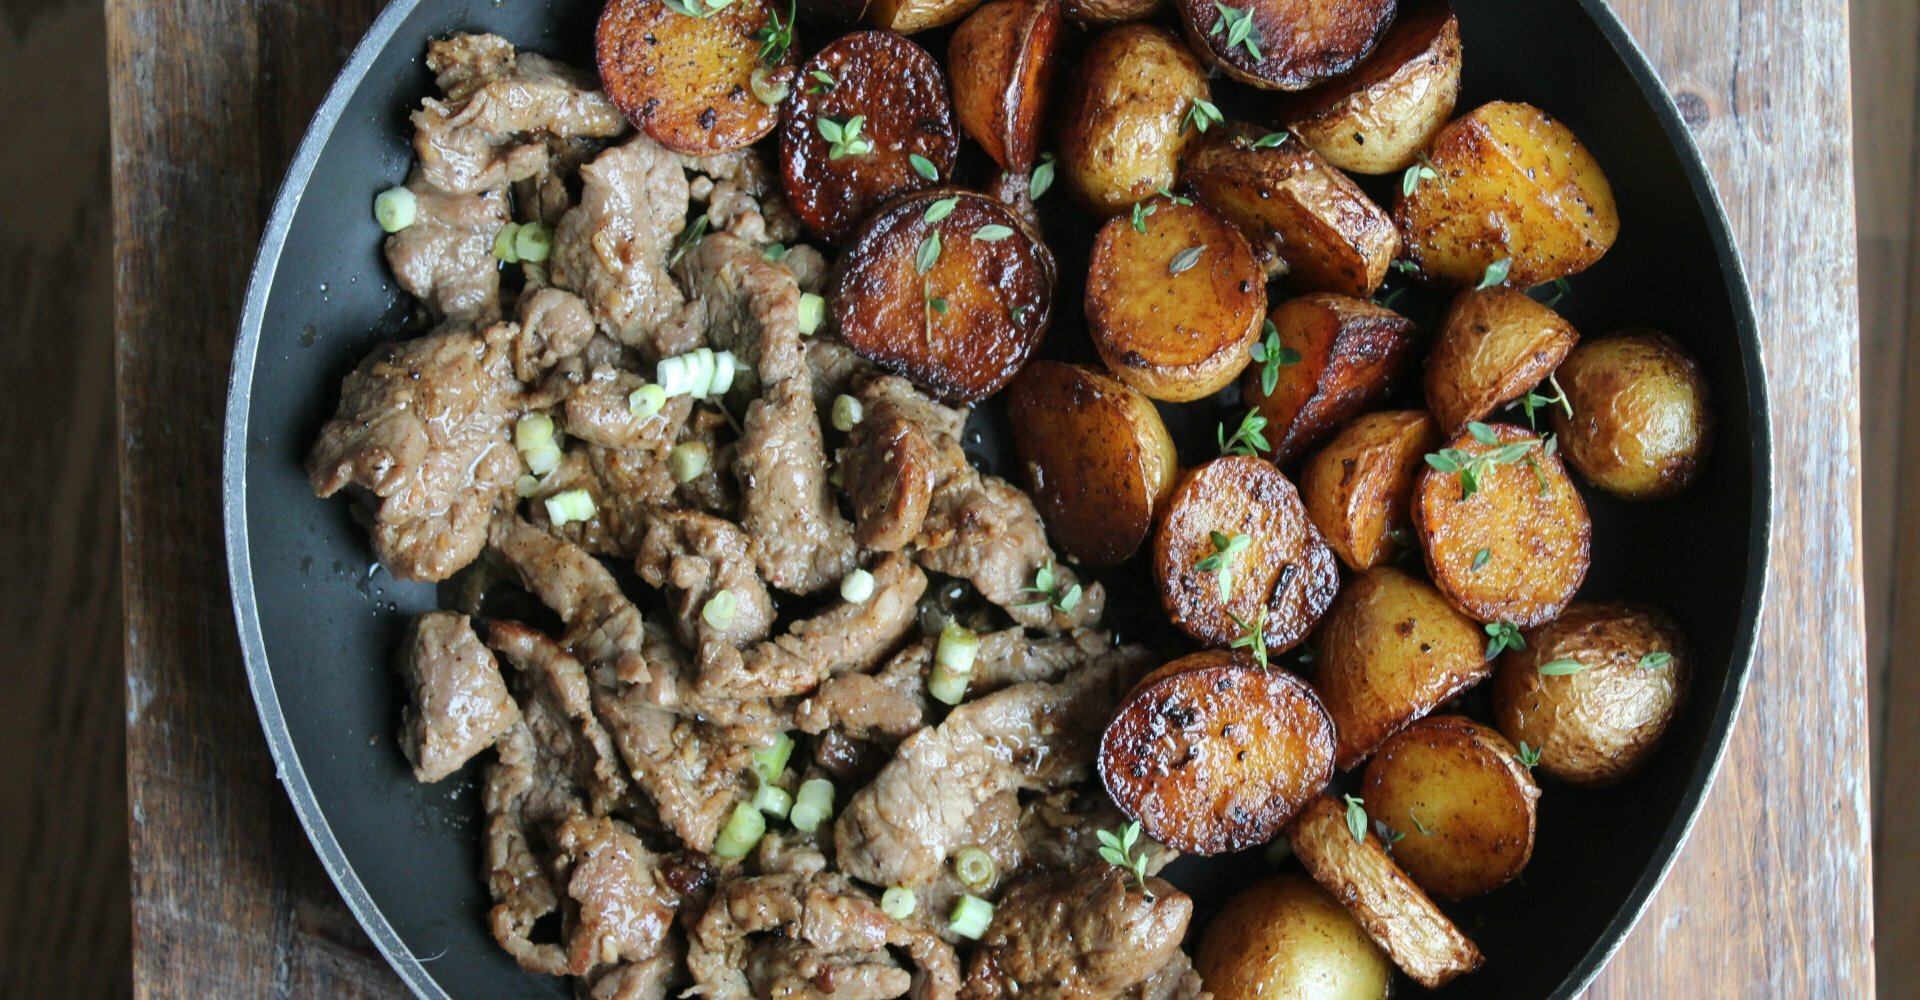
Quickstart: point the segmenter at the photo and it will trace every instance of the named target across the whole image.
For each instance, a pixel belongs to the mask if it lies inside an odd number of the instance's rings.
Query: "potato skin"
[[[1182,176],[1199,198],[1235,221],[1263,261],[1287,288],[1299,292],[1327,291],[1363,298],[1372,295],[1383,281],[1400,246],[1400,237],[1391,217],[1367,197],[1352,180],[1303,143],[1290,139],[1268,149],[1254,146],[1268,131],[1237,122],[1213,127],[1191,147],[1182,164]]]
[[[1484,679],[1493,670],[1485,655],[1486,641],[1482,629],[1455,608],[1429,583],[1392,567],[1378,566],[1348,582],[1329,609],[1318,638],[1314,684],[1336,726],[1339,742],[1335,764],[1344,770],[1355,766],[1391,735]]]
[[[1447,0],[1405,1],[1377,48],[1351,73],[1281,100],[1275,119],[1337,167],[1360,174],[1389,174],[1409,168],[1445,125],[1459,96],[1462,52],[1457,20]]]
[[[1189,634],[1210,645],[1228,646],[1242,633],[1229,615],[1250,623],[1263,619],[1269,651],[1277,652],[1297,645],[1323,616],[1339,587],[1338,561],[1306,516],[1294,485],[1270,463],[1257,457],[1236,455],[1217,458],[1189,472],[1176,488],[1154,540],[1154,577],[1170,619]],[[1229,601],[1220,600],[1217,574],[1200,570],[1198,564],[1216,553],[1211,534],[1248,535],[1250,545],[1231,562],[1234,583]]]
[[[954,33],[948,47],[948,64],[952,79],[955,110],[960,124],[1004,170],[1022,174],[1032,169],[1042,132],[1064,25],[1058,0],[993,0],[975,11]]]
[[[1237,6],[1248,14],[1254,26],[1253,50],[1242,44],[1231,44],[1224,16],[1213,0],[1176,0],[1190,45],[1232,78],[1264,90],[1300,90],[1350,70],[1375,48],[1394,16],[1396,0],[1242,0]]]
[[[1265,280],[1249,246],[1233,224],[1207,206],[1155,198],[1147,204],[1152,213],[1143,220],[1144,232],[1123,215],[1108,220],[1096,237],[1089,267],[1085,305],[1090,334],[1101,357],[1118,378],[1154,399],[1182,402],[1203,398],[1227,386],[1248,365],[1250,348],[1262,329],[1266,308]],[[1190,266],[1175,274],[1172,262],[1197,246],[1202,252]]]
[[[706,17],[694,18],[674,12],[660,0],[611,0],[603,10],[596,27],[596,63],[608,98],[642,131],[668,149],[688,155],[710,155],[745,148],[771,132],[780,119],[779,107],[763,103],[752,92],[749,81],[753,72],[761,66],[755,33],[770,26],[775,15],[771,0],[740,0]],[[769,68],[772,82],[793,80],[795,56],[790,48],[777,66]]]
[[[964,18],[979,5],[980,0],[869,0],[864,13],[867,22],[874,28],[906,35],[949,24]]]
[[[1461,475],[1428,465],[1417,482],[1412,512],[1430,576],[1449,600],[1465,614],[1485,623],[1505,622],[1527,629],[1551,621],[1574,599],[1590,563],[1591,521],[1583,501],[1556,454],[1548,454],[1533,433],[1511,424],[1490,425],[1497,443],[1486,445],[1468,433],[1448,441],[1447,448],[1472,457],[1520,442],[1536,442],[1526,460],[1492,466],[1477,473],[1478,489],[1464,501]],[[1475,568],[1482,550],[1487,552],[1484,563]]]
[[[1331,294],[1311,294],[1283,302],[1269,314],[1284,347],[1298,352],[1300,361],[1281,367],[1273,393],[1264,392],[1259,367],[1248,369],[1241,385],[1244,396],[1268,421],[1266,433],[1275,463],[1286,468],[1330,438],[1341,426],[1384,396],[1412,353],[1415,342],[1415,325],[1408,319],[1366,300]]]
[[[1089,44],[1058,113],[1060,173],[1074,199],[1101,219],[1123,211],[1176,181],[1179,160],[1194,133],[1181,123],[1196,99],[1211,99],[1206,77],[1198,61],[1171,33],[1150,25],[1132,22],[1104,30]]]
[[[1444,433],[1451,435],[1465,430],[1469,422],[1483,420],[1502,404],[1519,398],[1548,377],[1580,340],[1576,330],[1554,311],[1510,287],[1497,286],[1463,291],[1453,299],[1441,323],[1426,365],[1425,388],[1429,407]]]
[[[1506,284],[1522,289],[1581,272],[1599,260],[1618,237],[1619,217],[1611,187],[1595,158],[1568,128],[1538,108],[1521,103],[1497,102],[1484,105],[1447,125],[1434,140],[1428,156],[1439,176],[1419,181],[1411,195],[1400,196],[1392,210],[1408,257],[1417,267],[1416,276],[1433,287],[1458,289],[1479,284],[1489,266],[1503,259],[1512,261]]]
[[[1441,437],[1432,417],[1423,411],[1386,411],[1360,415],[1303,465],[1299,487],[1308,516],[1341,560],[1354,571],[1363,571],[1391,560],[1412,539],[1410,505],[1417,475],[1424,466],[1424,456],[1438,447]],[[1405,541],[1396,543],[1396,533]]]
[[[1371,819],[1405,835],[1390,846],[1395,862],[1424,890],[1439,898],[1462,899],[1490,892],[1515,878],[1530,860],[1535,836],[1538,789],[1526,767],[1517,760],[1517,749],[1497,731],[1457,715],[1424,718],[1387,740],[1376,752],[1367,766],[1361,792]]]
[[[1174,443],[1150,400],[1116,379],[1084,367],[1040,360],[1030,363],[1010,384],[1008,410],[1015,444],[1028,489],[1056,545],[1081,562],[1098,566],[1114,565],[1127,559],[1144,541],[1171,494],[1178,466]]]
[[[1168,0],[1064,0],[1064,11],[1067,18],[1076,22],[1090,24],[1114,23],[1147,19],[1167,5]]]
[[[1715,419],[1709,406],[1708,389],[1697,362],[1671,338],[1652,331],[1633,331],[1598,339],[1573,350],[1556,374],[1574,412],[1572,419],[1555,409],[1553,426],[1567,460],[1589,483],[1628,500],[1663,499],[1684,491],[1696,481],[1711,451]]]
[[[1139,821],[1147,835],[1186,854],[1212,855],[1243,849],[1271,840],[1303,804],[1319,793],[1332,774],[1333,727],[1308,684],[1284,670],[1260,668],[1247,656],[1214,649],[1168,665],[1156,681],[1133,691],[1102,735],[1098,766],[1106,791],[1125,814]]]
[[[1207,926],[1195,956],[1195,967],[1214,996],[1251,1000],[1380,1000],[1390,993],[1394,968],[1381,950],[1339,902],[1309,878],[1289,873],[1261,880],[1233,895]]]
[[[1526,634],[1527,648],[1505,652],[1499,661],[1492,689],[1496,722],[1507,738],[1540,750],[1539,769],[1571,784],[1600,788],[1617,784],[1644,767],[1687,702],[1693,670],[1692,651],[1677,623],[1666,613],[1649,605],[1612,602],[1574,604],[1558,620]],[[1568,658],[1581,662],[1586,668],[1568,675],[1540,675],[1541,665]],[[1672,656],[1664,665],[1641,667],[1644,657],[1662,651]]]

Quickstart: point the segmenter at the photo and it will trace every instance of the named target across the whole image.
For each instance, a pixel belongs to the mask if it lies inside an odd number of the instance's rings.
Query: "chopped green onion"
[[[964,675],[971,673],[980,643],[978,635],[954,621],[949,621],[941,631],[936,649],[935,658],[936,665],[945,667],[951,672]]]
[[[379,193],[374,200],[374,216],[381,228],[388,233],[396,233],[411,226],[417,218],[417,198],[412,191],[404,187],[395,186]]]
[[[798,308],[798,322],[799,332],[803,335],[811,335],[817,331],[824,317],[824,308],[825,302],[822,296],[812,293],[803,293],[800,297]]]
[[[544,412],[533,411],[525,414],[516,421],[514,432],[514,442],[516,449],[524,453],[553,443],[555,430],[555,426],[550,416]]]
[[[833,815],[834,786],[827,779],[815,778],[802,783],[797,791],[794,804],[789,814],[789,820],[794,829],[808,833],[813,832]]]
[[[551,254],[553,234],[551,228],[542,222],[536,221],[520,225],[514,240],[515,253],[521,261],[538,263],[547,260]]]
[[[518,263],[520,259],[516,250],[516,244],[520,226],[514,223],[508,223],[497,233],[493,246],[493,252],[496,258],[507,263]]]
[[[794,740],[785,733],[780,733],[771,746],[752,750],[753,769],[756,775],[766,782],[774,782],[785,769],[795,745]]]
[[[668,457],[669,468],[676,482],[684,484],[704,475],[709,463],[709,449],[705,443],[698,441],[688,441],[675,445]]]
[[[848,603],[857,604],[866,602],[873,593],[875,582],[871,573],[864,569],[857,568],[845,576],[841,582],[840,593],[843,600]]]
[[[523,474],[515,481],[515,492],[517,497],[524,498],[533,496],[539,489],[541,484],[539,479],[535,476],[530,474]]]
[[[783,80],[773,78],[768,67],[763,66],[755,68],[750,75],[750,88],[757,99],[768,106],[777,105],[787,98],[790,91],[789,85]]]
[[[628,398],[630,412],[635,419],[643,421],[650,420],[661,412],[666,401],[666,394],[658,384],[649,383],[642,386],[630,394]]]
[[[963,700],[970,681],[970,673],[956,672],[951,670],[944,664],[936,662],[929,677],[928,692],[934,699],[950,706],[958,705]]]
[[[766,831],[766,821],[761,811],[750,803],[739,803],[735,807],[728,821],[715,840],[713,854],[723,859],[736,860],[743,857],[754,848]]]
[[[711,628],[723,630],[731,625],[735,616],[737,605],[737,599],[731,590],[723,588],[706,601],[702,609],[702,619]]]
[[[972,895],[964,895],[955,903],[947,929],[955,935],[971,939],[978,939],[984,934],[992,920],[994,908],[991,903]]]
[[[903,886],[895,885],[889,887],[883,892],[880,905],[883,912],[896,921],[908,919],[916,910],[917,902],[914,890]]]
[[[831,421],[835,429],[844,432],[849,432],[862,420],[864,408],[860,401],[847,394],[841,394],[834,401],[831,411]]]
[[[710,398],[723,394],[731,386],[735,373],[741,367],[734,355],[726,351],[716,353],[711,348],[703,347],[678,356],[662,359],[656,367],[656,381],[666,397],[690,396],[694,398]]]
[[[554,526],[561,526],[570,522],[582,522],[590,520],[595,516],[597,511],[591,495],[583,488],[564,491],[546,499],[544,503],[549,519]]]
[[[778,785],[763,782],[758,787],[751,803],[755,809],[762,813],[781,819],[787,819],[793,804],[792,796]]]
[[[992,857],[979,847],[968,847],[960,849],[953,857],[954,874],[965,887],[978,891],[990,888],[997,876],[997,867]]]

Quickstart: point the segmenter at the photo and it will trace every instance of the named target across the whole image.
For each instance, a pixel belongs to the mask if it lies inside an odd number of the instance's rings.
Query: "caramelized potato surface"
[[[1026,173],[1034,164],[1043,130],[1064,24],[1058,0],[993,0],[974,12],[954,33],[947,53],[958,122],[998,164],[1009,172]]]
[[[1379,46],[1351,73],[1282,100],[1276,117],[1293,133],[1339,168],[1362,174],[1388,174],[1411,167],[1449,119],[1459,95],[1462,52],[1457,20],[1447,0],[1405,0]]]
[[[1409,508],[1416,479],[1424,464],[1424,456],[1437,448],[1441,439],[1432,417],[1423,411],[1386,411],[1362,415],[1342,430],[1327,446],[1304,463],[1299,487],[1307,514],[1337,555],[1352,569],[1360,572],[1386,562],[1414,543]]]
[[[1057,114],[1059,171],[1068,189],[1083,207],[1101,219],[1119,213],[1176,182],[1179,159],[1195,132],[1183,124],[1195,101],[1211,99],[1203,67],[1174,35],[1150,24],[1128,23],[1104,30],[1088,45]]]
[[[1503,404],[1521,397],[1548,377],[1574,347],[1580,337],[1573,327],[1554,311],[1514,289],[1496,286],[1461,292],[1450,305],[1442,321],[1427,362],[1425,387],[1428,404],[1442,431],[1450,436],[1465,430],[1469,422],[1483,420]]]
[[[1685,491],[1697,479],[1711,450],[1714,422],[1704,378],[1696,361],[1670,337],[1650,331],[1633,331],[1596,340],[1573,350],[1556,374],[1574,415],[1555,409],[1553,425],[1567,461],[1589,482],[1615,495],[1632,500],[1663,499]]]
[[[1513,880],[1529,862],[1533,847],[1538,789],[1514,746],[1499,733],[1459,715],[1421,719],[1383,743],[1367,765],[1361,794],[1371,819],[1402,835],[1389,847],[1397,864],[1428,893],[1441,898],[1460,899],[1485,894]]]
[[[670,150],[700,157],[744,148],[768,134],[779,121],[779,108],[755,96],[752,74],[761,68],[761,42],[752,37],[783,17],[770,0],[737,0],[706,17],[691,17],[674,11],[661,0],[611,0],[602,11],[596,31],[596,64],[607,96],[641,131]],[[795,56],[790,49],[762,75],[767,87],[792,83]]]
[[[1195,956],[1195,967],[1214,996],[1248,1000],[1379,1000],[1390,993],[1394,967],[1367,933],[1337,900],[1306,876],[1290,873],[1268,877],[1236,893],[1208,924]]]
[[[1285,468],[1327,440],[1343,425],[1383,397],[1415,347],[1415,324],[1398,314],[1366,300],[1330,294],[1313,294],[1288,300],[1269,313],[1281,346],[1298,354],[1298,362],[1281,366],[1273,393],[1265,392],[1258,366],[1248,370],[1242,386],[1243,395],[1268,421],[1266,436],[1275,462]]]
[[[1064,11],[1067,18],[1072,21],[1091,24],[1112,23],[1147,19],[1167,5],[1167,0],[1064,0]]]
[[[1395,0],[1241,0],[1237,5],[1220,5],[1211,0],[1177,0],[1189,43],[1231,77],[1266,90],[1299,90],[1349,71],[1377,45],[1394,16]]]
[[[979,5],[980,0],[869,0],[865,10],[866,21],[875,28],[904,35],[916,33],[955,22],[965,17]]]

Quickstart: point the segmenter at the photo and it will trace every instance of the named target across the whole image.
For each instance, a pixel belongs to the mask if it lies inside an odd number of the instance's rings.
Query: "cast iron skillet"
[[[398,334],[410,304],[386,272],[370,207],[373,193],[404,178],[411,157],[405,115],[432,86],[421,59],[428,39],[456,30],[494,30],[521,46],[585,65],[599,0],[394,0],[355,51],[313,121],[270,216],[246,302],[233,368],[224,442],[224,512],[234,606],[255,700],[281,776],[312,842],[351,909],[403,979],[422,997],[567,997],[563,981],[522,973],[485,931],[476,768],[433,787],[414,783],[392,740],[402,693],[389,664],[408,614],[436,606],[432,585],[396,583],[379,570],[346,502],[314,500],[300,467],[305,451],[336,402],[340,379],[373,344]],[[1723,213],[1681,119],[1652,69],[1601,0],[1457,0],[1467,57],[1462,111],[1494,97],[1535,102],[1570,124],[1607,169],[1622,208],[1622,239],[1599,265],[1579,277],[1560,309],[1589,334],[1640,324],[1665,329],[1701,359],[1720,421],[1718,447],[1699,487],[1674,502],[1629,506],[1585,490],[1595,521],[1594,563],[1582,596],[1643,598],[1673,611],[1699,654],[1692,704],[1648,772],[1619,789],[1592,793],[1545,780],[1535,856],[1521,883],[1448,910],[1488,955],[1485,970],[1459,980],[1449,994],[1511,998],[1576,996],[1619,944],[1664,876],[1715,773],[1742,695],[1763,597],[1771,492],[1768,410],[1751,304]],[[1237,878],[1235,863],[1185,861],[1170,874],[1195,892],[1203,914]]]

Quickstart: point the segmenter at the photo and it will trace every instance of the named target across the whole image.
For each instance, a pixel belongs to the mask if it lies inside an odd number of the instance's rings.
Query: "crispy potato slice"
[[[1686,704],[1693,668],[1691,648],[1677,623],[1663,611],[1647,605],[1620,603],[1575,603],[1556,621],[1526,634],[1527,646],[1502,655],[1493,681],[1494,715],[1505,736],[1538,751],[1540,769],[1571,784],[1593,787],[1613,786],[1645,766]]]
[[[917,154],[932,163],[940,180],[950,179],[958,153],[959,139],[945,77],[933,57],[914,43],[892,33],[869,31],[846,35],[828,44],[808,61],[797,78],[780,129],[780,159],[784,190],[795,212],[811,230],[833,243],[845,240],[876,207],[897,196],[938,185],[915,170],[911,157]],[[842,142],[834,143],[822,127],[841,130]],[[857,136],[847,136],[844,130],[857,120]]]
[[[1341,560],[1358,572],[1387,562],[1412,542],[1410,504],[1417,475],[1424,466],[1424,456],[1438,447],[1442,438],[1432,418],[1423,411],[1387,411],[1361,415],[1303,465],[1299,487],[1308,516]]]
[[[1450,435],[1463,431],[1471,421],[1483,420],[1502,404],[1518,398],[1546,379],[1568,354],[1580,338],[1576,330],[1556,312],[1513,289],[1495,286],[1461,292],[1451,303],[1441,323],[1427,362],[1425,390],[1429,407],[1443,432]]]
[[[1350,71],[1375,48],[1394,16],[1395,0],[1242,0],[1237,6],[1216,4],[1213,0],[1177,0],[1189,43],[1232,78],[1265,90],[1299,90]]]
[[[1390,846],[1396,863],[1427,892],[1440,898],[1461,899],[1485,894],[1513,880],[1529,862],[1533,848],[1539,790],[1515,749],[1499,732],[1460,716],[1450,715],[1423,718],[1383,743],[1366,768],[1361,794],[1370,818],[1403,836]]]
[[[981,0],[870,0],[864,13],[871,27],[904,35],[916,33],[959,21],[979,6]]]
[[[1063,179],[1079,204],[1104,219],[1175,183],[1180,157],[1194,133],[1182,123],[1196,100],[1211,99],[1206,74],[1198,61],[1173,34],[1152,25],[1131,23],[1104,30],[1088,46],[1057,115],[1059,167]]]
[[[1404,2],[1378,47],[1352,73],[1283,99],[1276,111],[1276,119],[1337,167],[1362,174],[1385,174],[1407,169],[1447,123],[1459,96],[1462,52],[1457,20],[1447,0]]]
[[[1288,288],[1301,292],[1327,291],[1365,298],[1379,289],[1399,248],[1399,235],[1390,216],[1366,196],[1353,181],[1304,144],[1291,139],[1263,147],[1265,130],[1237,123],[1215,126],[1193,146],[1183,162],[1182,175],[1200,199],[1216,208],[1237,224],[1260,256]]]
[[[841,338],[858,353],[947,400],[972,402],[998,391],[1015,375],[1043,336],[1051,318],[1053,273],[1047,251],[1020,221],[994,198],[945,188],[897,200],[873,217],[844,251],[837,265],[831,309]]]
[[[1273,392],[1265,392],[1260,365],[1247,370],[1242,387],[1244,397],[1268,420],[1266,435],[1275,462],[1285,468],[1330,438],[1345,423],[1383,397],[1413,351],[1415,327],[1411,321],[1371,301],[1332,294],[1313,294],[1292,299],[1276,307],[1269,316],[1282,349],[1298,354],[1298,361],[1280,366]]]
[[[1602,338],[1577,347],[1560,366],[1556,376],[1574,415],[1555,409],[1552,423],[1567,461],[1591,484],[1627,500],[1645,500],[1671,497],[1689,488],[1704,468],[1713,440],[1714,418],[1708,404],[1708,389],[1697,362],[1671,338],[1653,331],[1631,331]]]
[[[1167,5],[1168,0],[1064,0],[1064,13],[1068,19],[1080,23],[1099,24],[1148,19]]]
[[[702,157],[746,147],[771,132],[779,120],[779,107],[757,98],[751,76],[761,68],[762,43],[753,37],[779,18],[770,0],[738,0],[702,18],[675,12],[661,0],[610,0],[603,10],[596,29],[596,63],[607,96],[623,114],[651,138],[675,152]],[[763,86],[777,88],[793,81],[795,56],[789,47],[763,75]]]
[[[960,124],[1004,170],[1025,174],[1035,164],[1064,26],[1059,0],[994,0],[974,12],[955,32],[947,48],[955,108]]]
[[[1389,566],[1378,566],[1348,582],[1330,608],[1316,643],[1318,654],[1313,681],[1338,731],[1337,765],[1344,771],[1359,763],[1386,738],[1484,679],[1491,671],[1483,631],[1425,581]]]
[[[1008,409],[1015,445],[1029,492],[1047,524],[1050,538],[1071,557],[1094,566],[1114,565],[1130,557],[1144,541],[1172,492],[1178,461],[1172,439],[1151,401],[1116,379],[1091,369],[1050,361],[1034,361],[1010,384]]]
[[[1593,156],[1568,128],[1535,106],[1495,101],[1449,124],[1435,139],[1428,157],[1437,176],[1422,180],[1396,202],[1392,214],[1420,279],[1440,288],[1470,287],[1480,283],[1490,267],[1503,259],[1512,262],[1504,283],[1522,289],[1584,271],[1600,259],[1618,236],[1619,218],[1610,184]]]
[[[1300,643],[1325,613],[1339,587],[1338,563],[1306,515],[1294,485],[1271,464],[1257,457],[1236,455],[1217,458],[1191,471],[1175,489],[1154,542],[1154,578],[1172,621],[1201,642],[1225,647],[1245,633],[1233,616],[1250,625],[1263,621],[1268,649],[1279,652]],[[1215,535],[1230,540],[1244,537],[1244,545],[1223,556]],[[1221,573],[1228,573],[1228,596],[1223,599]],[[1201,568],[1218,556],[1221,569]]]
[[[1348,828],[1344,805],[1324,794],[1304,808],[1288,829],[1289,845],[1315,880],[1341,901],[1401,970],[1425,987],[1436,989],[1459,976],[1477,970],[1485,960],[1478,949],[1391,860],[1373,831],[1356,839]]]
[[[1585,505],[1558,458],[1532,432],[1505,424],[1485,426],[1491,440],[1484,441],[1471,433],[1456,436],[1436,459],[1465,468],[1453,472],[1430,462],[1418,479],[1412,513],[1430,575],[1449,601],[1469,616],[1486,623],[1508,623],[1524,629],[1550,622],[1570,603],[1583,580],[1590,561],[1591,522]]]
[[[1085,306],[1091,337],[1102,359],[1119,378],[1152,398],[1181,402],[1207,397],[1231,383],[1249,361],[1249,350],[1262,328],[1266,307],[1265,280],[1248,244],[1233,224],[1211,208],[1182,199],[1157,198],[1146,203],[1137,223],[1125,216],[1112,217],[1097,234],[1089,266]]]
[[[1285,671],[1262,669],[1245,657],[1217,650],[1200,653],[1177,665],[1156,682],[1132,693],[1103,733],[1098,765],[1106,790],[1123,812],[1139,821],[1148,836],[1187,854],[1213,855],[1246,848],[1269,841],[1302,806],[1325,786],[1332,773],[1333,728],[1309,685]]]
[[[1289,873],[1266,878],[1234,894],[1208,924],[1194,958],[1194,966],[1213,996],[1238,1000],[1379,1000],[1391,994],[1394,966],[1349,912],[1324,889],[1303,875]]]

